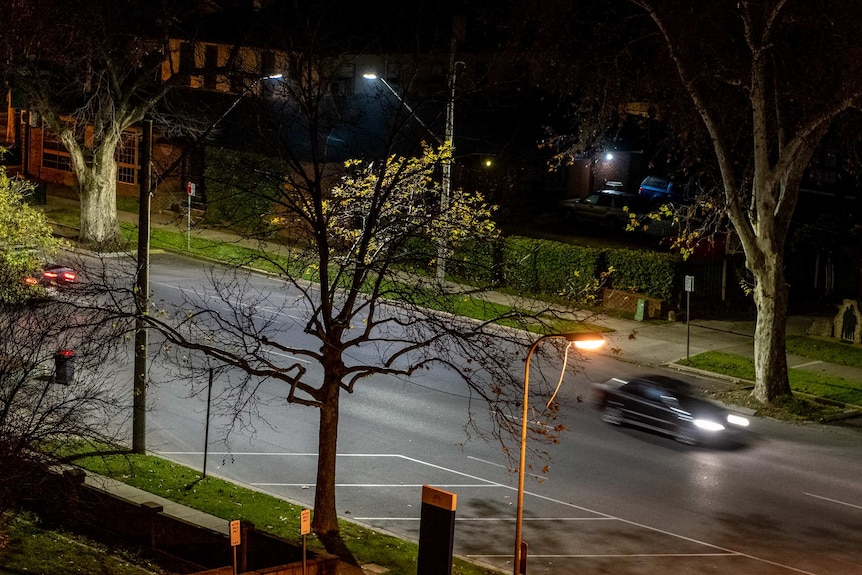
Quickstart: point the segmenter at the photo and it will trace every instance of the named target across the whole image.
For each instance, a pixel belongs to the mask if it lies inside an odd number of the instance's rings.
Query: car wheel
[[[695,445],[698,441],[697,435],[694,430],[689,427],[681,427],[674,436],[677,441],[686,445]]]
[[[602,411],[601,415],[601,419],[605,422],[610,424],[618,426],[624,424],[624,419],[622,410],[616,407],[610,406],[605,406]]]

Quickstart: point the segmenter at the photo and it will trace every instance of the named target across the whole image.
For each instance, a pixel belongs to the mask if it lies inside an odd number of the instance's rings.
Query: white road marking
[[[635,554],[629,555],[582,555],[560,556],[573,558],[582,557],[651,557],[716,556],[732,556],[741,557],[804,575],[819,575],[815,573],[746,553],[737,551],[676,533],[604,513],[571,503],[524,490],[524,494],[565,507],[589,513],[603,519],[617,520],[621,523],[712,549],[721,552],[716,554],[642,555]],[[486,482],[489,487],[500,487],[513,491],[517,491],[516,487],[506,485],[425,461],[399,454],[338,454],[338,457],[365,457],[402,459],[420,465],[447,472],[479,482]],[[243,455],[288,456],[310,456],[317,457],[317,453],[284,453],[270,452],[250,453],[210,452],[214,455],[227,455],[238,456]],[[202,455],[202,452],[167,452],[154,452],[166,455]],[[501,556],[490,556],[472,555],[472,557],[503,557]],[[302,486],[312,487],[314,483]],[[534,554],[530,557],[542,557]]]
[[[513,473],[516,471],[505,465],[485,460],[471,456],[468,456],[467,459],[475,461],[486,464],[492,466],[502,468]],[[544,481],[548,481],[548,477],[544,475],[534,474],[528,474],[527,475]]]
[[[815,494],[809,493],[805,493],[803,494],[817,499],[824,500],[833,503],[853,508],[862,510],[862,506],[853,504],[846,502],[821,496]]]

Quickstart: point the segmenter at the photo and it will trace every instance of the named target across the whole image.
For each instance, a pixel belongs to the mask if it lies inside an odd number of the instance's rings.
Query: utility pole
[[[438,240],[438,248],[436,278],[439,285],[443,286],[445,283],[446,265],[448,246],[445,223],[448,217],[451,189],[451,174],[454,151],[454,116],[456,69],[456,39],[454,29],[451,40],[448,80],[448,95],[446,111],[446,119],[444,141],[450,154],[442,166],[442,173],[440,207],[440,216],[442,221],[441,230],[442,235]]]
[[[148,344],[148,331],[143,316],[148,313],[149,291],[150,204],[152,139],[152,120],[144,120],[143,125],[139,185],[139,209],[137,270],[135,292],[137,311],[135,330],[134,376],[133,391],[132,451],[140,455],[146,452],[146,393],[148,382],[147,350]]]

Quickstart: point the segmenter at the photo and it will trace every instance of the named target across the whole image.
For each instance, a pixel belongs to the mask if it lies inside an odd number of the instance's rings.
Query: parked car
[[[605,189],[589,195],[583,198],[573,198],[562,200],[560,206],[563,212],[563,217],[568,221],[576,221],[601,225],[616,230],[624,228],[629,219],[629,211],[637,211],[638,195],[611,189]]]
[[[628,380],[614,378],[596,386],[597,398],[602,420],[613,425],[631,425],[668,435],[684,444],[713,443],[739,441],[742,434],[749,424],[749,420],[696,393],[690,385],[675,378],[658,375],[644,375]]]
[[[638,195],[649,207],[653,207],[659,204],[679,202],[684,203],[688,201],[681,185],[667,178],[656,176],[646,176],[640,184],[638,191]]]

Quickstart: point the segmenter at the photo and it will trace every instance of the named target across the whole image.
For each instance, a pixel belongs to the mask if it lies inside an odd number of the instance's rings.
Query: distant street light
[[[133,387],[132,433],[132,452],[140,454],[146,451],[146,393],[148,382],[147,352],[148,344],[148,326],[142,317],[148,313],[149,291],[150,215],[150,202],[152,194],[152,121],[147,119],[144,123],[141,150],[141,175],[139,179],[139,210],[137,260],[137,274],[135,288],[135,297],[138,310],[135,328],[135,345]],[[215,127],[219,124],[260,81],[282,78],[282,74],[278,73],[259,77],[239,94],[226,111],[200,134],[192,145],[181,153],[179,157],[161,175],[162,179],[171,174],[187,156],[190,151],[198,147]]]
[[[520,575],[526,572],[526,568],[521,570],[522,552],[522,531],[523,507],[526,455],[526,446],[528,422],[529,382],[531,358],[541,342],[556,338],[565,339],[569,345],[573,345],[578,349],[586,351],[595,350],[603,346],[605,342],[604,337],[597,333],[570,333],[568,334],[550,334],[539,337],[530,348],[526,357],[524,381],[524,395],[522,409],[522,422],[519,460],[515,544],[513,571],[514,575]]]
[[[448,82],[448,95],[446,111],[445,138],[442,142],[393,87],[383,78],[371,72],[363,74],[363,78],[370,80],[380,80],[388,89],[410,113],[413,118],[434,138],[439,145],[445,144],[449,150],[449,155],[442,165],[441,192],[440,205],[441,217],[445,217],[449,209],[451,190],[451,173],[454,151],[454,106],[455,96],[456,66],[459,62],[455,62],[455,41],[453,36],[450,58]],[[436,275],[436,279],[439,285],[444,285],[447,253],[447,243],[445,237],[438,240],[438,249]]]

